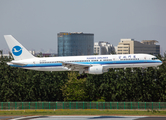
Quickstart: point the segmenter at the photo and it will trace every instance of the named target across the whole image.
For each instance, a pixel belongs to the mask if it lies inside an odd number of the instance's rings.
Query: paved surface
[[[0,116],[0,120],[4,120],[9,119],[18,118],[22,116]]]
[[[9,120],[166,120],[166,117],[154,117],[138,116],[30,116],[26,117],[23,117],[11,119]],[[11,115],[10,117],[12,117]]]
[[[133,120],[137,118],[139,117],[135,117],[129,116],[131,117],[123,116],[69,116],[71,117],[67,116],[65,117],[63,116],[59,117],[55,117],[43,118],[32,119],[35,120],[48,120],[46,119],[53,120]]]
[[[30,116],[28,117],[24,117],[17,119],[11,119],[14,120],[134,120],[140,118],[145,118],[145,116]]]
[[[144,118],[140,118],[134,120],[166,120],[166,117],[148,117]]]

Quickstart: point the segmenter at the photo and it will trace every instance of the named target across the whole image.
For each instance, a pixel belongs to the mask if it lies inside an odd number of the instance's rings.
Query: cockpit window
[[[152,58],[152,60],[157,60],[159,58]]]

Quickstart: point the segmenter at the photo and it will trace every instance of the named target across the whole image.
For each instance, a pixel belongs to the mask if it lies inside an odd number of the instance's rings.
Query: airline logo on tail
[[[20,56],[22,53],[22,48],[19,46],[14,46],[12,49],[12,53],[16,56]]]

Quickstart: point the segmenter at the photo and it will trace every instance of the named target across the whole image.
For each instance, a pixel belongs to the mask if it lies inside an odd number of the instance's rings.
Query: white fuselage
[[[101,66],[103,67],[103,71],[107,71],[110,68],[124,68],[143,67],[156,67],[162,64],[162,62],[154,56],[153,55],[145,54],[119,54],[117,55],[102,55],[84,56],[76,56],[58,57],[46,57],[40,58],[36,57],[31,59],[27,59],[16,61],[12,61],[9,63],[8,64],[15,67],[19,67],[21,68],[34,70],[43,71],[69,71],[72,70],[67,67],[63,66],[62,62],[80,65],[85,65],[96,66]],[[80,71],[80,67],[76,68],[72,71]]]
[[[5,39],[14,58],[14,60],[10,62],[8,62],[8,65],[25,69],[28,69],[42,71],[79,71],[80,74],[84,73],[95,74],[101,74],[108,71],[109,68],[126,68],[131,67],[129,68],[136,67],[156,67],[162,64],[162,62],[154,56],[153,55],[145,54],[132,54],[104,55],[81,56],[77,56],[59,57],[47,57],[41,58],[35,57],[31,54],[29,52],[26,48],[22,45],[11,35],[4,35]]]

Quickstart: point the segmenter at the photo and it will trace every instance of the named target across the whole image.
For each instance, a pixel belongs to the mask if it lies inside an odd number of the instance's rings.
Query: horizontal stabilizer
[[[14,64],[15,65],[23,66],[28,65],[24,63],[14,62],[7,62],[8,65]]]

